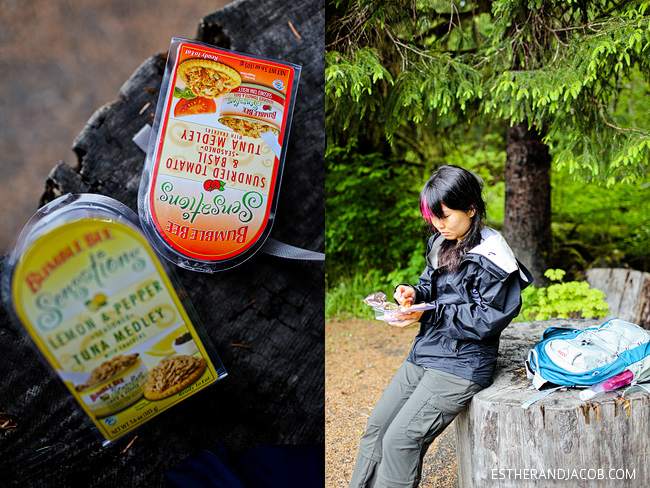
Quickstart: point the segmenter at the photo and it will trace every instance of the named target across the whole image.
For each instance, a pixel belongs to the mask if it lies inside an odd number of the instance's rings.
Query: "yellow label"
[[[12,296],[16,311],[34,341],[102,434],[109,440],[117,438],[190,395],[218,380],[218,373],[157,256],[142,234],[132,226],[103,219],[89,218],[61,225],[36,240],[19,260],[13,275]],[[178,366],[175,385],[160,374],[161,367],[172,368]],[[153,377],[158,378],[157,386],[153,384]]]

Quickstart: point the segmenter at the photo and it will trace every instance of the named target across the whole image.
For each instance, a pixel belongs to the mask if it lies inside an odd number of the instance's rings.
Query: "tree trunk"
[[[602,321],[612,318],[616,318],[637,324],[646,329],[650,329],[650,273],[635,270],[620,268],[594,268],[586,271],[586,279],[590,286],[606,293],[604,299],[609,306],[609,313]]]
[[[547,146],[542,142],[541,137],[535,130],[529,130],[526,122],[507,128],[507,155],[505,177],[505,198],[504,235],[517,257],[531,272],[536,280],[535,284],[539,286],[545,283],[544,273],[550,266],[552,241],[551,228],[551,197],[550,168],[551,160]]]

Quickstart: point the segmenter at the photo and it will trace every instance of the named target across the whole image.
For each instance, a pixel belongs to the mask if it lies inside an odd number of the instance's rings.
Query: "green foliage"
[[[402,283],[411,283],[415,282],[425,266],[424,249],[416,249],[405,268],[398,267],[389,273],[376,269],[360,270],[348,277],[339,277],[335,285],[326,289],[325,304],[325,315],[327,320],[341,320],[352,318],[372,319],[374,315],[371,310],[362,300],[371,293],[382,291],[390,298],[396,286]]]
[[[500,229],[503,224],[505,203],[505,171],[506,155],[503,138],[499,133],[492,133],[484,136],[477,142],[464,137],[460,143],[449,149],[445,156],[445,162],[465,168],[477,174],[483,181],[483,194],[487,207],[487,224],[494,228]]]
[[[347,152],[339,148],[328,155],[328,177],[326,181],[327,200],[326,205],[326,251],[328,258],[328,273],[333,280],[340,275],[346,275],[350,267],[372,268],[387,272],[396,267],[398,263],[407,261],[418,245],[426,239],[426,234],[422,232],[423,224],[419,211],[419,191],[424,181],[420,167],[400,163],[394,159],[386,159],[378,154],[363,155]]]
[[[639,178],[633,184],[617,183],[608,187],[593,183],[587,184],[578,180],[565,169],[553,173],[552,211],[554,222],[554,234],[557,245],[570,246],[574,243],[583,250],[582,254],[589,264],[597,257],[618,256],[628,261],[650,256],[650,224],[648,220],[650,213],[650,177]],[[644,269],[643,265],[636,269]]]
[[[603,0],[593,2],[506,0],[487,2],[469,1],[458,11],[450,12],[450,2],[386,2],[365,0],[361,6],[352,1],[347,25],[356,25],[358,30],[330,31],[332,55],[327,58],[328,69],[340,73],[337,67],[341,59],[352,60],[352,56],[370,46],[376,50],[364,53],[373,59],[357,61],[359,73],[350,68],[326,86],[328,99],[345,99],[345,103],[331,104],[327,115],[328,144],[340,144],[343,139],[355,140],[357,133],[381,126],[388,141],[411,125],[425,124],[434,129],[468,121],[501,119],[513,124],[526,121],[544,134],[544,142],[550,146],[557,167],[563,167],[585,179],[597,179],[612,184],[618,181],[632,181],[645,171],[650,155],[650,116],[648,91],[650,78],[650,2],[615,2]],[[377,62],[386,69],[380,75],[392,84],[367,90],[380,77]],[[350,122],[358,115],[356,126]]]
[[[371,47],[363,47],[347,56],[337,52],[326,52],[325,88],[326,98],[326,115],[329,122],[325,130],[332,147],[338,143],[350,146],[356,141],[356,137],[348,138],[343,136],[346,131],[350,130],[356,134],[359,130],[359,124],[366,117],[365,124],[381,106],[383,102],[380,93],[384,90],[383,84],[392,85],[393,81],[392,77],[382,64],[377,50]]]
[[[522,2],[495,2],[495,38],[488,51],[510,53],[501,59],[505,69],[488,81],[490,94],[484,106],[484,113],[510,120],[513,124],[527,121],[545,133],[544,141],[552,148],[555,163],[558,168],[567,167],[585,179],[599,179],[611,184],[618,180],[632,181],[642,173],[650,156],[650,113],[647,100],[650,46],[649,18],[646,13],[649,3],[632,2],[616,5],[610,2],[547,2],[527,6]],[[633,94],[634,102],[628,105],[628,111],[619,110],[619,98]],[[546,35],[530,31],[544,24]],[[529,9],[535,14],[528,19],[522,18]]]
[[[402,72],[397,79],[393,88],[386,97],[385,115],[385,129],[388,140],[402,126],[412,122],[418,124],[424,122],[440,125],[447,125],[457,122],[460,114],[464,113],[467,109],[483,96],[482,78],[480,72],[471,66],[459,61],[448,53],[428,57],[425,65],[420,69]]]
[[[561,282],[566,273],[560,269],[549,269],[544,274],[549,280],[558,282],[545,287],[537,288],[531,286],[522,291],[522,311],[515,321],[546,320],[553,318],[601,318],[608,314],[609,307],[603,298],[605,294],[599,290],[591,288],[586,281]]]

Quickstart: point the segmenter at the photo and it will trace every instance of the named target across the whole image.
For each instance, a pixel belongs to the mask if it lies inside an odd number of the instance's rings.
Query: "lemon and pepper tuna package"
[[[98,195],[65,195],[40,209],[25,227],[4,266],[2,280],[3,295],[7,305],[97,429],[107,441],[112,441],[195,393],[226,377],[226,371],[190,304],[180,298],[179,285],[142,232],[137,215],[118,201]]]
[[[220,49],[210,45],[179,38],[172,38],[140,186],[138,209],[143,228],[152,243],[161,254],[175,264],[195,271],[212,272],[228,269],[245,261],[261,248],[269,234],[274,220],[292,116],[301,68],[297,65]]]

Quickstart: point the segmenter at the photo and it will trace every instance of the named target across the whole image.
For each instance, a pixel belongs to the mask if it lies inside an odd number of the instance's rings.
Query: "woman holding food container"
[[[423,458],[430,444],[465,407],[476,393],[491,384],[497,358],[500,334],[521,309],[521,291],[533,281],[532,275],[517,260],[501,234],[485,226],[486,208],[481,194],[482,184],[475,174],[455,166],[443,166],[436,171],[422,189],[420,203],[422,217],[434,232],[427,246],[427,264],[416,285],[398,285],[394,293],[395,300],[407,310],[390,324],[397,327],[405,327],[420,322],[420,328],[407,357],[385,390],[371,414],[361,441],[350,488],[373,487],[417,487],[420,480]],[[408,313],[408,306],[422,303],[433,304],[433,309]]]

